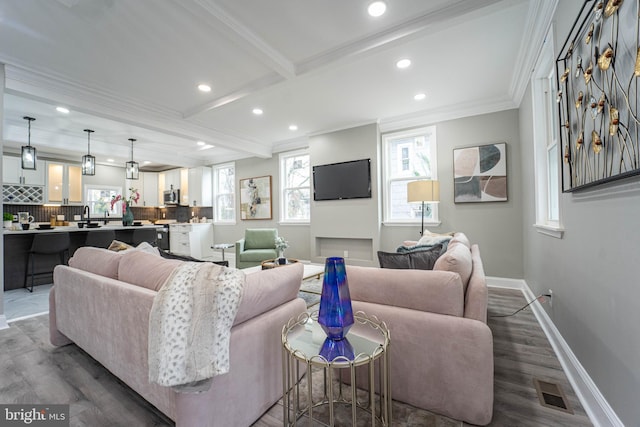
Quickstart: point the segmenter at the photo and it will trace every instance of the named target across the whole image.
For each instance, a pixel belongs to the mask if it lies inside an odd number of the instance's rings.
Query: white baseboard
[[[595,427],[605,426],[624,427],[624,425],[613,410],[577,358],[541,304],[536,300],[531,306],[532,310],[555,352],[572,386],[591,421]],[[520,290],[528,302],[536,298],[526,282],[521,279],[514,279],[494,277],[487,277],[487,286],[492,287],[510,288]]]
[[[0,314],[0,330],[6,329],[9,328],[6,317],[4,314]]]

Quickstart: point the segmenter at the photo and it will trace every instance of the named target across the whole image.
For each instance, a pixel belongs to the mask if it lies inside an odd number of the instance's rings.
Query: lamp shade
[[[431,202],[429,203],[439,202],[440,196],[439,181],[435,180],[421,180],[417,181],[408,182],[407,187],[407,202]]]

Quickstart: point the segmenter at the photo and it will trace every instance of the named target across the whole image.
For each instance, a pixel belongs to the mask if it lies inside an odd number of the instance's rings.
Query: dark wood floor
[[[74,345],[56,348],[48,342],[48,316],[40,316],[12,323],[11,328],[0,331],[0,403],[70,403],[71,426],[128,426],[173,426],[172,422],[117,379],[85,353]],[[492,426],[591,426],[549,343],[530,310],[525,310],[512,317],[490,317],[489,324],[494,336],[495,370],[495,400]],[[463,426],[460,422],[423,411],[395,401],[393,426]],[[561,385],[570,403],[573,415],[539,405],[533,381],[534,377]],[[490,288],[489,315],[509,314],[524,305],[525,301],[520,291]],[[278,403],[255,423],[255,427],[273,427],[282,425],[283,407]]]

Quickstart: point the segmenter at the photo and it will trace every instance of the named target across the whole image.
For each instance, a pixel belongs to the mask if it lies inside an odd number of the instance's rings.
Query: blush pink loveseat
[[[282,397],[281,329],[283,325],[292,317],[306,311],[305,301],[297,297],[303,273],[303,267],[301,263],[270,270],[247,274],[243,297],[231,333],[230,356],[230,373],[214,377],[210,390],[201,394],[176,393],[171,389],[148,382],[148,320],[154,296],[174,268],[182,262],[139,251],[119,253],[97,248],[84,247],[77,250],[67,266],[56,266],[54,273],[54,284],[50,294],[50,338],[52,343],[58,346],[75,343],[181,427],[249,426]]]
[[[471,246],[465,235],[457,234],[449,244],[447,252],[438,258],[433,270],[401,270],[348,266],[347,274],[353,309],[376,315],[388,325],[391,338],[391,372],[392,398],[443,415],[477,425],[486,425],[491,421],[493,409],[493,342],[491,330],[486,326],[488,293],[478,245]],[[365,386],[364,382],[357,381],[360,386]],[[367,375],[359,375],[363,380]]]

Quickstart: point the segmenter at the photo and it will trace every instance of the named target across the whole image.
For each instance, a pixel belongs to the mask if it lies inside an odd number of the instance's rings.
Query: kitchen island
[[[69,256],[73,256],[76,249],[84,245],[88,233],[100,230],[115,230],[116,240],[128,243],[133,242],[133,232],[138,229],[163,229],[160,225],[125,226],[112,224],[104,225],[94,228],[80,228],[76,225],[62,226],[57,226],[47,230],[39,230],[37,224],[32,224],[29,230],[4,230],[4,290],[18,289],[24,286],[28,254],[35,234],[69,232],[70,238]],[[35,273],[43,271],[51,271],[60,261],[58,255],[38,255]],[[52,283],[52,277],[44,275],[35,277],[34,284],[36,285]]]

